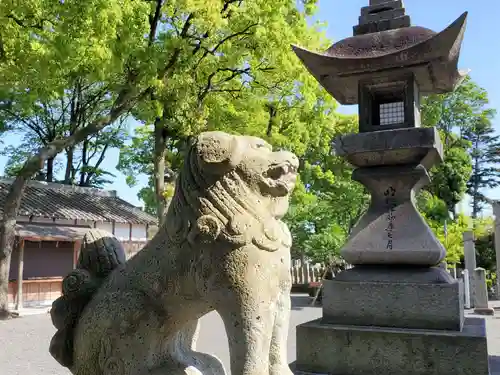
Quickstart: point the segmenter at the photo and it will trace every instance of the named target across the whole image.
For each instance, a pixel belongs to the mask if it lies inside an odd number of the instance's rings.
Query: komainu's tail
[[[63,279],[62,286],[62,296],[55,300],[50,311],[53,325],[58,329],[51,341],[49,350],[52,356],[62,365],[69,368],[73,365],[73,333],[82,312],[95,293],[109,274],[116,268],[126,262],[125,252],[121,243],[111,233],[98,229],[91,229],[84,235],[76,268]]]

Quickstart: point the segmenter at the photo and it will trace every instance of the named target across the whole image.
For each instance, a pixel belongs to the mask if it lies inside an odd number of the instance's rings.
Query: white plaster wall
[[[94,227],[94,223],[93,221],[83,220],[77,220],[77,224],[75,225],[80,225],[89,226],[93,228]]]
[[[56,219],[56,221],[55,223],[59,225],[74,225],[75,221],[74,220],[64,219]]]
[[[111,222],[97,222],[96,224],[96,228],[104,230],[110,233],[113,233],[113,226]]]
[[[32,222],[35,223],[54,223],[52,219],[50,218],[37,217],[33,217]]]
[[[115,223],[115,230],[114,234],[117,239],[122,240],[129,240],[130,238],[130,228],[129,224],[125,223]]]
[[[136,224],[132,225],[132,235],[131,240],[134,241],[146,241],[147,239],[147,234],[146,225],[143,225]]]

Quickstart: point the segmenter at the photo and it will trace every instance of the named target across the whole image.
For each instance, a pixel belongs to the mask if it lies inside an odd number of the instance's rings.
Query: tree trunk
[[[54,158],[48,158],[46,164],[47,165],[46,180],[48,182],[53,182],[54,166]]]
[[[156,117],[154,125],[154,135],[155,139],[154,148],[154,182],[157,207],[157,214],[159,226],[163,225],[166,205],[166,200],[164,195],[165,185],[164,179],[165,177],[165,169],[166,145],[166,136],[165,123],[161,117]]]
[[[81,167],[80,172],[79,186],[85,186],[85,183],[88,164],[87,156],[88,148],[88,138],[83,141],[82,153],[81,160],[82,158],[82,163]]]
[[[11,317],[8,307],[8,288],[10,268],[12,250],[14,245],[15,237],[15,229],[17,212],[20,205],[20,198],[18,201],[7,198],[4,207],[3,221],[0,224],[0,319],[7,319]],[[22,196],[26,181],[19,182],[17,178],[13,183],[10,190],[11,192],[14,191],[14,194]]]
[[[98,132],[115,121],[122,115],[128,112],[139,99],[151,93],[149,88],[138,95],[134,96],[134,92],[128,88],[124,88],[116,100],[111,110],[109,115],[99,119],[86,126],[79,129],[72,135],[66,138],[54,140],[28,159],[19,172],[17,177],[11,185],[4,204],[3,215],[0,225],[0,318],[5,318],[10,316],[8,309],[8,285],[11,253],[13,249],[13,245],[15,238],[15,227],[17,214],[20,206],[22,197],[28,180],[38,171],[42,168],[47,160],[56,156],[60,152],[81,142],[89,136]]]
[[[72,174],[74,155],[74,147],[71,147],[66,150],[66,165],[65,172],[64,183],[70,185],[72,184]]]
[[[267,125],[266,135],[267,137],[271,137],[274,129],[277,122],[277,110],[273,103],[269,103],[267,106],[269,115],[268,126]]]
[[[8,309],[8,288],[10,268],[11,256],[10,252],[7,254],[1,256],[3,256],[0,260],[0,320],[9,319],[11,316]],[[13,243],[9,244],[6,245],[13,247]]]

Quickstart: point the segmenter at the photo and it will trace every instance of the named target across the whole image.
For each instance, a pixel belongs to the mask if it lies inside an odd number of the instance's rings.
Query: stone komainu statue
[[[51,354],[76,375],[120,375],[225,374],[224,367],[216,357],[195,351],[199,317],[216,309],[225,324],[230,349],[231,371],[233,375],[291,375],[286,356],[286,345],[290,307],[290,256],[291,234],[281,219],[287,211],[289,196],[295,186],[298,158],[286,151],[273,152],[268,144],[259,138],[244,136],[235,136],[220,132],[206,132],[197,137],[187,153],[164,224],[142,250],[125,263],[122,249],[112,238],[98,245],[85,247],[95,235],[89,234],[83,247],[77,269],[65,279],[63,296],[55,302],[52,311],[53,321],[58,330],[51,344]]]

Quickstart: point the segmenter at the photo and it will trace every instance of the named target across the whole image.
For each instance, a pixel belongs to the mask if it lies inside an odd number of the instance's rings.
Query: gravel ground
[[[69,371],[58,364],[48,353],[48,344],[55,331],[52,325],[48,314],[43,314],[24,317],[8,321],[0,321],[0,375],[70,375]],[[215,313],[210,313],[202,319],[200,338],[198,346],[199,350],[216,355],[224,362],[225,366],[229,369],[229,355],[226,334],[220,317]],[[293,306],[288,344],[289,361],[292,362],[295,358],[295,326],[304,322],[315,319],[321,316],[321,307],[308,307],[308,296],[293,296]],[[487,318],[487,324],[490,354],[500,355],[500,317],[498,318]]]

